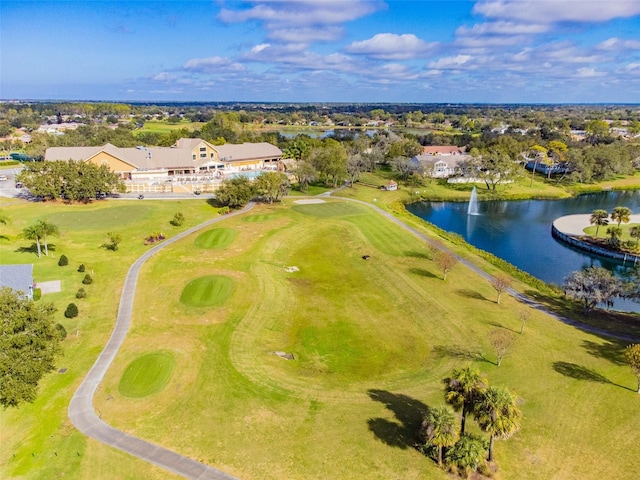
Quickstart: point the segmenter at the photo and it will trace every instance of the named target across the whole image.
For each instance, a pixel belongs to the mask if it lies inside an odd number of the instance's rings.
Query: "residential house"
[[[33,264],[18,264],[16,265],[0,265],[0,287],[7,287],[25,294],[29,299],[33,299],[34,280],[33,279]]]
[[[435,178],[447,178],[459,174],[461,170],[461,165],[470,158],[466,153],[464,147],[450,146],[425,146],[422,153],[413,158],[412,161],[418,164],[416,168],[421,169],[423,175],[429,176]]]

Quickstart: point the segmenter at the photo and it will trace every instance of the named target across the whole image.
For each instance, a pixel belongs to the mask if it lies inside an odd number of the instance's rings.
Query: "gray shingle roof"
[[[30,294],[29,286],[33,286],[33,264],[21,264],[17,265],[0,265],[0,287],[8,287],[22,292],[26,294]]]

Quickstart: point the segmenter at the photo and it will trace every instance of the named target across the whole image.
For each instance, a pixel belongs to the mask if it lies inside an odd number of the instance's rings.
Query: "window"
[[[200,147],[200,152],[206,152],[206,147]]]
[[[200,158],[206,158],[207,156],[206,152],[202,153],[200,153]]]

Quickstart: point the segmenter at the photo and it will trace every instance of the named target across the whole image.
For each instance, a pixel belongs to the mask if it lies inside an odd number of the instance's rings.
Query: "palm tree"
[[[631,210],[627,207],[622,207],[618,206],[620,207],[615,207],[611,215],[611,219],[617,222],[618,228],[621,223],[628,223],[630,220]]]
[[[605,210],[597,209],[592,212],[590,219],[590,224],[596,225],[596,232],[595,236],[598,236],[599,227],[602,226],[608,225],[608,214]]]
[[[488,382],[486,378],[481,375],[479,371],[470,367],[454,370],[451,377],[443,380],[445,384],[445,401],[454,408],[455,411],[461,411],[462,418],[460,432],[460,436],[465,435],[465,424],[467,415],[473,411],[474,405],[480,396],[482,391],[487,388]]]
[[[29,240],[33,240],[36,242],[38,259],[41,257],[41,246],[40,241],[42,237],[42,233],[38,224],[36,224],[25,228],[22,232],[20,236],[24,238]]]
[[[631,237],[636,239],[636,248],[640,243],[640,226],[634,226],[629,229],[629,234]]]
[[[476,419],[481,429],[490,434],[490,439],[488,457],[488,461],[492,461],[493,457],[493,444],[495,438],[507,439],[517,431],[520,427],[520,422],[522,415],[521,411],[517,407],[517,398],[515,394],[505,387],[490,387],[484,390],[475,406],[474,413]]]
[[[456,421],[454,413],[447,407],[443,405],[434,408],[430,408],[424,418],[421,428],[426,444],[438,447],[438,464],[442,465],[442,453],[444,447],[453,446],[459,438],[455,427]]]
[[[48,256],[48,246],[47,237],[48,235],[55,236],[59,235],[59,231],[58,227],[52,224],[42,220],[38,220],[38,226],[42,235],[44,245],[45,249],[45,255]]]
[[[479,466],[484,463],[487,455],[487,440],[474,435],[463,435],[452,448],[447,451],[445,458],[447,464],[453,464],[465,474],[468,474],[469,471],[476,471]]]

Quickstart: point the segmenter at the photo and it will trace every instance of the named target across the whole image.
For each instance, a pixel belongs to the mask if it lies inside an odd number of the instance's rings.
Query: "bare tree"
[[[455,267],[458,262],[458,258],[450,252],[439,250],[434,256],[434,261],[438,267],[442,270],[443,274],[443,280],[446,281],[447,274]]]
[[[501,294],[510,288],[512,284],[512,281],[510,277],[504,274],[499,274],[492,278],[491,284],[497,293],[497,299],[496,303],[500,305]]]
[[[524,310],[520,312],[519,317],[521,321],[520,335],[521,334],[523,334],[525,325],[529,318],[529,312]]]
[[[515,340],[515,336],[513,332],[510,331],[503,328],[495,328],[490,333],[490,338],[491,344],[496,352],[497,358],[497,366],[500,366],[503,358],[508,354],[511,346]]]

